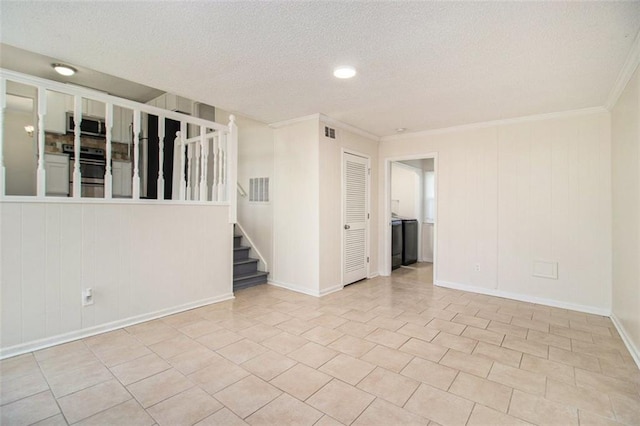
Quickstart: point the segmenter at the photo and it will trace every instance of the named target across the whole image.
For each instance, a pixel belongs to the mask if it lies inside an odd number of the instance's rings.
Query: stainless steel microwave
[[[106,126],[103,118],[87,116],[82,115],[82,120],[80,125],[81,135],[85,136],[102,137],[106,137]],[[66,132],[69,134],[74,134],[75,130],[74,112],[66,112]]]

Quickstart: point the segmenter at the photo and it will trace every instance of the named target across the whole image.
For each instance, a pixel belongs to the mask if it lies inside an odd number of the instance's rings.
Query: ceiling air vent
[[[336,138],[335,133],[335,129],[327,126],[324,127],[325,137],[329,138],[334,139]]]

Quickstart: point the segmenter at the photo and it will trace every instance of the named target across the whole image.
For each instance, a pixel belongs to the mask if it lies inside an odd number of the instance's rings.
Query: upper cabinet
[[[71,97],[61,93],[47,90],[46,94],[47,102],[47,109],[44,122],[45,131],[60,134],[66,133],[66,102],[67,102],[66,98],[72,99]]]

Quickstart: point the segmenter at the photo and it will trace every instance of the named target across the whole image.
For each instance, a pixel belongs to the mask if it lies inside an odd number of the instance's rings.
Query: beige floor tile
[[[511,399],[512,388],[495,382],[462,372],[460,372],[449,389],[449,392],[465,398],[479,403],[487,407],[492,408],[501,412],[506,413]]]
[[[394,372],[400,372],[409,362],[413,357],[413,355],[383,346],[377,346],[361,357],[362,360]]]
[[[86,353],[90,353],[87,345],[83,339],[71,342],[36,351],[32,354],[39,363],[51,359],[63,357],[67,355],[73,355]],[[109,344],[113,344],[120,338],[124,337],[129,339],[134,342],[136,341],[125,330],[118,330],[116,331],[102,334],[91,338],[94,343],[100,341],[108,341]],[[3,361],[4,363],[8,361]]]
[[[145,409],[155,404],[194,386],[194,384],[183,375],[174,369],[170,369],[127,386],[129,391]]]
[[[379,426],[402,425],[409,426],[428,425],[430,420],[412,413],[382,399],[376,398],[357,419],[352,425],[357,426]]]
[[[344,318],[353,321],[364,323],[370,320],[376,316],[376,315],[370,312],[367,312],[355,309],[351,309],[340,316]]]
[[[431,361],[438,362],[444,355],[447,351],[447,348],[435,344],[412,338],[399,348],[399,350],[412,354]]]
[[[150,354],[125,363],[120,364],[111,368],[111,371],[118,379],[125,386],[151,376],[171,368],[171,365],[169,364],[154,353]]]
[[[523,354],[523,356],[520,367],[521,369],[535,373],[543,374],[548,377],[561,381],[568,384],[575,385],[575,379],[574,368],[568,365],[533,356],[528,354]]]
[[[188,377],[191,381],[197,384],[211,395],[230,385],[249,375],[249,373],[244,369],[225,359],[222,359],[215,362],[210,366],[192,373]]]
[[[300,335],[316,326],[313,324],[298,318],[292,318],[292,319],[281,323],[276,326],[279,330],[287,332],[296,335]],[[256,335],[256,337],[266,334],[263,331],[260,335]],[[267,338],[272,336],[279,333],[275,333],[270,336],[267,336]],[[259,324],[258,326],[267,327]]]
[[[70,424],[81,420],[131,399],[131,395],[127,391],[118,381],[114,379],[91,387],[63,397],[58,399],[58,403],[65,417]]]
[[[451,334],[456,335],[460,335],[467,326],[463,324],[454,323],[446,320],[435,318],[429,322],[426,327],[434,329]]]
[[[248,423],[255,426],[288,425],[294,426],[301,425],[312,425],[323,416],[323,413],[296,399],[286,394],[283,394],[247,418]]]
[[[593,341],[591,333],[573,329],[566,327],[555,325],[550,325],[550,333],[560,336],[565,337],[576,340],[579,340],[591,343],[593,343]]]
[[[273,351],[268,351],[242,364],[242,368],[247,370],[264,380],[269,381],[273,378],[292,367],[297,363],[295,361],[285,356]]]
[[[241,418],[245,418],[282,394],[280,390],[255,376],[251,375],[243,379],[215,394],[214,397],[230,409]]]
[[[545,333],[549,333],[549,324],[550,323],[531,319],[526,319],[517,317],[513,317],[511,324],[520,327],[526,328],[530,330],[536,330]]]
[[[202,320],[203,318],[201,311],[199,309],[178,313],[160,319],[165,323],[177,329],[197,322]]]
[[[609,328],[596,325],[589,324],[581,321],[570,320],[570,328],[576,330],[587,332],[593,334],[598,334],[604,336],[611,336],[611,332]]]
[[[509,414],[535,424],[546,425],[578,425],[578,417],[576,409],[557,402],[546,399],[542,397],[529,394],[518,390],[514,390],[509,408]]]
[[[481,341],[499,346],[503,342],[505,335],[501,333],[499,333],[492,331],[478,328],[471,326],[467,326],[461,335],[463,337],[470,338],[476,340]]]
[[[451,334],[444,332],[440,332],[431,342],[435,344],[443,347],[457,350],[461,352],[472,353],[476,346],[478,342],[477,340],[469,338]]]
[[[262,345],[268,348],[285,355],[298,349],[304,345],[309,342],[305,338],[292,334],[284,332],[263,341]]]
[[[343,426],[343,423],[340,422],[327,415],[324,415],[323,417],[314,424],[314,426]]]
[[[239,315],[237,315],[232,318],[222,321],[218,322],[218,325],[222,327],[231,331],[238,332],[245,329],[249,328],[257,323],[256,322],[246,317]]]
[[[501,347],[483,342],[479,342],[472,354],[486,358],[493,361],[497,361],[504,364],[516,367],[519,367],[522,356],[521,352]]]
[[[243,339],[218,350],[217,353],[237,364],[243,363],[267,351],[266,347],[247,339]]]
[[[149,426],[154,425],[155,421],[140,405],[137,401],[131,399],[127,401],[85,419],[76,424],[79,426],[103,426],[108,425]]]
[[[51,417],[49,417],[45,419],[32,424],[34,426],[67,426],[68,424],[64,418],[63,414],[58,414]]]
[[[496,362],[495,361],[488,376],[488,379],[505,385],[517,389],[533,394],[544,395],[546,384],[546,376],[543,374],[531,372],[512,367]]]
[[[410,312],[404,312],[401,314],[394,318],[403,321],[407,323],[407,324],[411,324],[416,325],[422,327],[426,325],[432,318],[426,318],[418,313]]]
[[[336,331],[356,337],[363,338],[375,330],[376,330],[376,327],[371,325],[351,320],[334,329]]]
[[[140,344],[136,344],[135,346],[119,347],[114,347],[109,350],[102,351],[96,353],[105,366],[111,367],[140,358],[153,353],[149,348]]]
[[[132,333],[139,341],[148,346],[177,336],[180,334],[176,329],[159,321],[158,322],[154,322],[155,326],[142,329]],[[125,329],[131,333],[131,328],[129,327]]]
[[[529,354],[543,358],[548,358],[549,346],[546,344],[528,340],[517,337],[507,335],[504,340],[501,346],[510,349]]]
[[[317,370],[302,364],[298,364],[271,380],[271,384],[303,401],[310,397],[314,393],[330,381],[332,377]]]
[[[408,323],[396,331],[399,333],[429,342],[437,335],[440,331],[434,328],[430,328],[418,325],[412,323]]]
[[[351,356],[356,357],[360,357],[375,347],[374,343],[366,341],[362,339],[347,335],[345,335],[328,345],[329,348],[339,351]]]
[[[479,404],[476,404],[473,409],[472,413],[466,426],[521,426],[530,425],[532,424],[524,421],[504,413],[484,406]]]
[[[590,355],[572,352],[551,346],[549,349],[549,360],[555,361],[561,363],[579,368],[597,372],[601,372],[598,358]]]
[[[586,354],[615,361],[620,359],[621,356],[629,352],[625,348],[621,350],[619,348],[613,347],[599,343],[592,343],[576,340],[572,342],[571,348],[573,352]]]
[[[549,379],[547,385],[546,398],[573,407],[594,413],[609,418],[614,418],[614,415],[611,403],[607,395],[591,389],[580,388]]]
[[[475,316],[467,315],[462,313],[458,313],[452,320],[452,322],[466,325],[471,326],[482,329],[485,329],[488,325],[490,321],[486,319],[480,318]]]
[[[480,356],[457,351],[453,349],[449,349],[445,355],[440,361],[440,364],[481,377],[486,378],[492,366],[492,361]]]
[[[328,348],[313,342],[309,342],[300,348],[288,354],[288,357],[307,365],[316,369],[340,353],[335,350]]]
[[[54,416],[60,412],[58,405],[50,391],[46,391],[35,395],[30,396],[2,406],[0,410],[0,424],[5,425],[17,426],[22,425],[29,425],[44,419]]]
[[[213,332],[223,329],[213,321],[211,321],[202,319],[195,322],[190,323],[179,328],[178,330],[187,336],[193,339],[209,334]]]
[[[318,369],[354,386],[375,369],[375,365],[369,363],[344,354],[339,354]]]
[[[60,374],[47,374],[47,380],[52,392],[56,398],[58,398],[109,380],[114,379],[114,377],[108,369],[102,365],[93,365],[81,366],[79,369],[64,371]]]
[[[341,331],[336,330],[322,326],[313,326],[315,327],[303,333],[301,336],[309,340],[319,344],[325,346],[333,342],[344,335]]]
[[[400,407],[402,407],[417,388],[421,384],[417,381],[379,367],[374,370],[360,382],[357,387],[369,393],[377,396]]]
[[[306,402],[313,407],[347,425],[352,423],[366,408],[373,401],[375,397],[352,386],[346,384],[338,380],[334,379],[321,389],[309,398]]]
[[[622,426],[623,424],[611,419],[603,417],[587,411],[582,410],[578,410],[578,414],[580,426]]]
[[[28,375],[12,376],[14,378],[7,380],[2,380],[0,383],[0,405],[4,405],[17,400],[40,393],[49,389],[47,382],[42,374],[39,370],[33,370],[34,372]]]
[[[490,321],[495,321],[500,322],[505,324],[509,324],[511,322],[512,316],[507,314],[501,313],[496,312],[485,309],[480,309],[478,313],[474,316],[481,318],[486,319]]]
[[[222,407],[220,403],[200,388],[195,387],[167,399],[149,408],[148,413],[156,420],[159,425],[165,425],[170,426],[182,424],[187,425],[191,425],[207,417]]]
[[[416,357],[402,370],[401,374],[407,377],[423,382],[432,386],[443,390],[447,390],[458,373],[458,370],[438,364],[434,362],[422,359],[423,358]]]
[[[165,340],[149,346],[151,350],[166,360],[182,353],[196,350],[202,347],[202,344],[184,335],[180,334],[175,337]]]
[[[403,345],[411,337],[384,329],[379,328],[374,331],[365,337],[365,340],[395,349],[396,349]]]
[[[391,318],[384,316],[377,316],[368,321],[367,323],[372,326],[379,328],[383,328],[392,331],[396,331],[404,325],[406,324],[406,322],[398,319]]]
[[[404,408],[412,412],[427,418],[443,425],[465,425],[471,413],[474,403],[467,400],[424,384],[421,384],[416,391],[407,402]]]
[[[248,424],[227,408],[222,408],[222,409],[213,414],[198,423],[194,426],[244,426]]]
[[[321,315],[309,320],[309,322],[313,324],[331,329],[334,329],[349,321],[336,315],[328,314],[323,314]]]
[[[87,349],[74,353],[69,353],[49,358],[45,360],[38,361],[39,369],[45,374],[58,374],[67,371],[74,370],[80,367],[94,365],[94,366],[102,364],[102,361],[94,353]]]
[[[35,358],[33,353],[26,354],[6,359],[0,361],[0,383],[4,383],[5,381],[12,380],[27,375],[31,375],[35,373],[41,373],[40,368]]]
[[[500,334],[504,334],[510,336],[522,338],[526,338],[528,330],[527,328],[516,326],[511,324],[507,324],[497,321],[492,320],[486,329]]]
[[[535,330],[529,330],[527,337],[527,340],[529,340],[537,342],[551,346],[553,346],[567,350],[571,350],[571,339],[553,334],[542,332]]]
[[[210,365],[222,357],[213,351],[201,345],[199,348],[181,353],[173,357],[168,359],[168,361],[174,368],[182,373],[182,374],[187,375]]]
[[[223,329],[211,333],[207,334],[198,338],[197,341],[202,344],[211,349],[216,350],[235,342],[243,339],[244,337],[232,331]]]
[[[616,417],[619,421],[628,425],[636,425],[640,424],[640,398],[631,398],[619,395],[612,395],[610,398]]]
[[[597,390],[610,395],[615,394],[632,397],[637,399],[640,404],[640,385],[627,381],[606,376],[602,374],[576,368],[575,371],[575,384],[579,387]]]

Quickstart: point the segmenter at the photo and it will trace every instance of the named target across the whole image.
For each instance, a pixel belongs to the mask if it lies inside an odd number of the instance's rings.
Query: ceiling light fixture
[[[333,74],[336,78],[345,79],[351,78],[355,76],[356,75],[356,71],[354,67],[350,66],[341,66],[336,68],[335,67]]]
[[[396,132],[398,133],[402,133],[406,131],[406,128],[396,128]]]
[[[55,71],[64,76],[70,76],[74,75],[77,71],[76,69],[68,65],[57,63],[51,64]]]
[[[33,136],[35,129],[33,125],[26,125],[28,126],[24,126],[24,130],[25,130],[29,137],[33,137]]]

